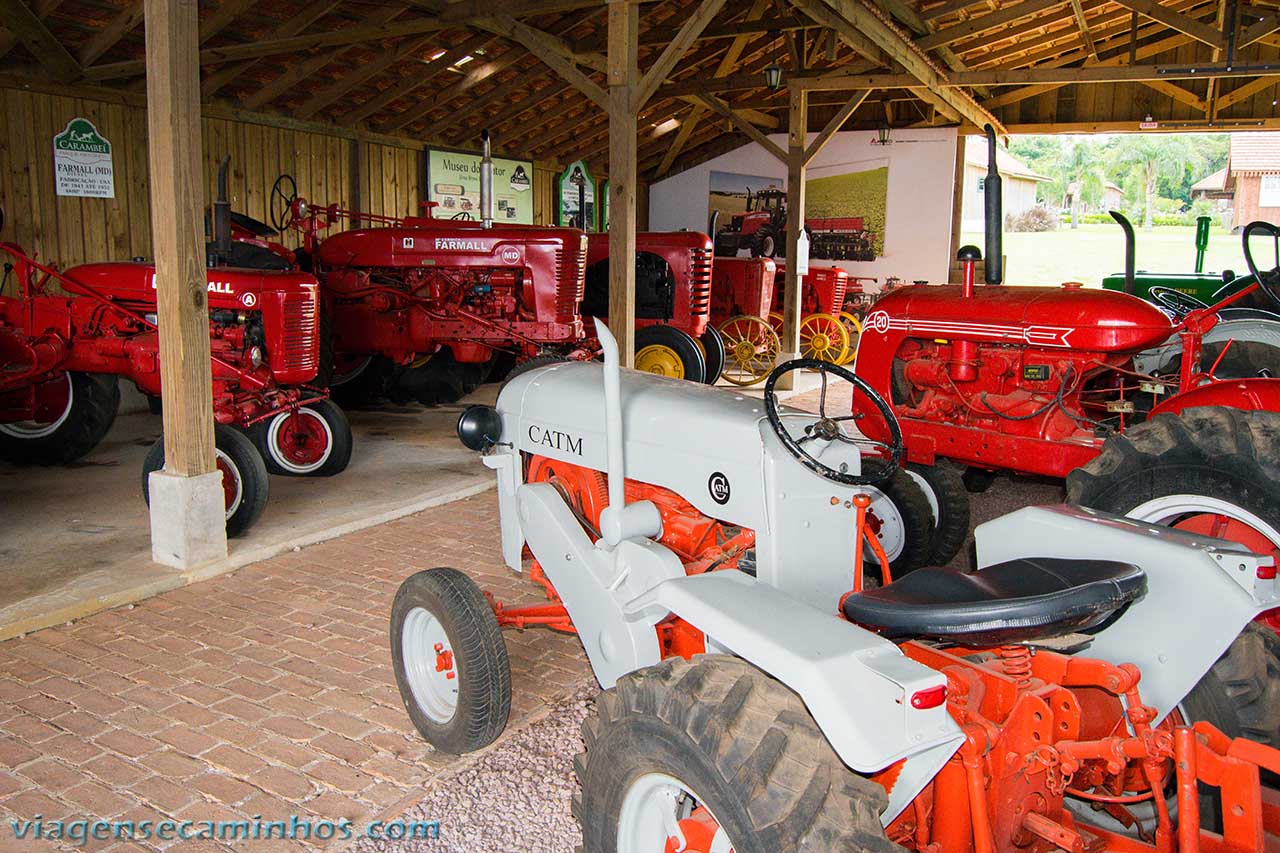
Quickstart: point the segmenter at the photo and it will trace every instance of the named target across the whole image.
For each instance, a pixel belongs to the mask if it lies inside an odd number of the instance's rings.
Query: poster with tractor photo
[[[811,169],[806,185],[806,225],[809,235],[811,260],[872,261],[882,254],[889,167],[881,161],[873,163],[843,164]],[[709,228],[714,235],[717,256],[785,257],[787,198],[782,179],[712,171],[710,183]]]
[[[881,161],[850,163],[811,168],[806,183],[806,222],[810,235],[810,258],[817,260],[853,261],[863,262],[872,261],[884,254],[884,238],[888,189],[888,163]]]

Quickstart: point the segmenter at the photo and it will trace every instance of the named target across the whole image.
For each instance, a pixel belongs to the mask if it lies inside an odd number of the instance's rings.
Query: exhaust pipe
[[[984,191],[985,246],[986,250],[985,280],[988,285],[998,285],[1002,283],[1002,230],[1003,226],[1001,178],[999,172],[997,160],[997,142],[995,130],[991,124],[986,124],[984,130],[988,145],[988,168]]]
[[[1108,213],[1121,227],[1125,236],[1125,253],[1124,292],[1130,295],[1136,295],[1136,283],[1135,279],[1136,265],[1135,249],[1136,243],[1135,231],[1130,221],[1119,211],[1112,210]]]
[[[1199,274],[1203,273],[1206,253],[1209,243],[1212,218],[1206,215],[1197,217],[1197,225],[1195,239],[1196,256],[1195,267],[1195,272]]]
[[[232,248],[231,225],[231,208],[228,198],[228,175],[230,156],[225,154],[219,163],[217,178],[217,197],[213,205],[213,233],[216,257],[219,264],[224,264],[230,257]]]
[[[490,137],[487,129],[481,132],[482,146],[482,156],[480,174],[480,199],[482,224],[484,228],[488,229],[492,227],[494,218],[493,197],[493,166],[490,147]]]

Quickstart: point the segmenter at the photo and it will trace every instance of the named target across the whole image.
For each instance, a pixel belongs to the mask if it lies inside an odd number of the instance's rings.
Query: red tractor
[[[281,226],[303,231],[305,243],[299,262],[313,271],[322,284],[323,307],[334,351],[333,392],[350,405],[362,405],[383,394],[397,401],[413,399],[428,405],[454,402],[486,379],[497,362],[528,358],[548,350],[562,351],[575,349],[585,334],[578,308],[583,296],[587,236],[576,229],[493,224],[491,215],[477,222],[467,212],[447,220],[434,218],[429,203],[426,216],[400,217],[369,216],[332,205],[316,209],[297,196],[292,177],[283,174],[272,189],[273,215]],[[345,218],[380,226],[346,231],[321,239],[318,233]],[[493,195],[489,192],[481,205],[486,210]]]
[[[967,509],[965,490],[951,462],[968,467],[967,485],[979,490],[992,471],[1009,471],[1066,479],[1069,501],[1148,522],[1234,540],[1262,553],[1280,553],[1280,379],[1260,377],[1222,379],[1215,374],[1230,345],[1212,362],[1202,358],[1203,337],[1220,322],[1218,311],[1257,289],[1280,306],[1280,248],[1274,269],[1260,273],[1250,251],[1249,236],[1262,230],[1280,245],[1280,228],[1257,222],[1245,230],[1245,256],[1257,283],[1215,306],[1193,310],[1176,325],[1155,306],[1123,293],[1085,289],[1073,282],[1061,287],[974,287],[975,246],[960,250],[966,278],[962,286],[905,286],[879,298],[866,318],[855,371],[890,401],[903,429],[908,459],[929,473],[941,526],[948,506]],[[1147,356],[1171,340],[1180,341],[1180,357],[1171,371],[1145,369],[1162,361]],[[951,559],[967,533],[967,523],[938,533],[945,541],[940,558]]]
[[[773,300],[776,265],[770,258],[718,257],[714,262],[712,292],[711,321],[723,340],[727,355],[723,378],[735,385],[751,385],[763,380],[775,365],[781,348],[778,336],[769,321]]]
[[[851,363],[856,353],[861,324],[857,316],[844,310],[849,284],[849,275],[842,268],[811,265],[807,274],[801,277],[802,293],[800,334],[801,356],[839,364]],[[769,319],[776,332],[782,334],[786,265],[779,264],[777,269],[773,309]]]
[[[227,502],[227,533],[233,537],[247,530],[266,507],[269,472],[297,476],[329,476],[346,469],[353,445],[348,419],[321,389],[311,387],[320,364],[319,286],[309,274],[279,270],[280,258],[272,251],[233,240],[229,207],[226,203],[224,159],[215,211],[215,241],[209,245],[208,299],[217,464],[223,473]],[[101,441],[113,423],[119,402],[118,377],[125,377],[151,398],[162,398],[153,264],[139,262],[86,264],[60,272],[35,260],[14,244],[0,242],[0,249],[13,259],[5,268],[17,281],[16,296],[0,296],[0,457],[14,463],[65,464],[85,455]],[[164,466],[162,439],[148,453],[142,470],[144,497],[149,473]],[[242,229],[269,231],[263,224],[237,214]],[[225,266],[227,258],[261,267]]]
[[[706,235],[691,231],[637,233],[636,242],[635,369],[712,385],[718,380],[725,366],[725,345],[710,320],[712,293],[712,243]],[[609,319],[609,234],[594,233],[587,236],[587,263],[581,313],[586,318]],[[594,351],[599,348],[593,336],[587,346]],[[589,335],[595,330],[593,322],[586,325]]]
[[[755,193],[747,192],[747,212],[733,215],[729,224],[715,234],[715,249],[717,256],[736,256],[741,249],[748,249],[753,257],[785,257],[785,239],[787,215],[787,197],[785,191],[776,187],[770,187]],[[810,257],[829,260],[870,261],[875,259],[875,234],[867,229],[864,217],[806,218],[805,229],[810,241]]]

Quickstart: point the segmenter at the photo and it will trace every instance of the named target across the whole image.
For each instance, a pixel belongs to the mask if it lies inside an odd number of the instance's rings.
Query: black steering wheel
[[[1244,256],[1250,273],[1258,283],[1261,290],[1280,308],[1280,227],[1264,221],[1254,221],[1245,226],[1242,235]],[[1260,271],[1251,251],[1250,238],[1257,232],[1268,234],[1272,239],[1275,263],[1271,269],[1265,272]]]
[[[765,385],[764,396],[767,418],[776,435],[789,452],[807,468],[828,480],[843,485],[878,485],[892,478],[901,462],[904,451],[904,440],[900,425],[890,405],[869,383],[846,368],[816,359],[794,359],[777,366],[770,374]],[[848,414],[832,417],[825,412],[829,373],[851,384],[870,401],[886,423],[890,440],[889,444],[861,435],[851,436],[843,431],[842,422],[861,420],[863,414]],[[807,424],[801,437],[792,436],[782,421],[785,417],[812,417],[812,413],[780,412],[775,388],[780,378],[790,372],[802,369],[818,370],[821,380],[818,419]],[[813,440],[837,441],[857,447],[863,456],[860,474],[854,474],[828,466],[802,446]],[[867,458],[865,450],[874,451],[880,458]]]
[[[293,205],[298,196],[296,183],[293,177],[287,173],[282,173],[275,181],[269,194],[268,205],[272,225],[279,232],[284,233],[292,223],[294,218]]]
[[[1150,299],[1173,314],[1179,320],[1195,310],[1209,307],[1206,303],[1191,295],[1182,292],[1170,287],[1157,285],[1150,288],[1149,293]]]

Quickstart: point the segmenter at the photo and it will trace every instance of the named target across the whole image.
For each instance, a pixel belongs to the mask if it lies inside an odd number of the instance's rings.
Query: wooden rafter
[[[30,7],[36,18],[43,22],[47,17],[57,10],[64,0],[37,0]],[[19,43],[17,33],[11,29],[0,30],[0,58],[2,58]]]
[[[499,57],[488,60],[467,71],[462,80],[438,93],[435,97],[425,100],[409,109],[394,115],[375,128],[377,132],[388,133],[401,129],[424,117],[434,110],[442,108],[450,101],[464,94],[474,87],[521,58],[520,53],[514,50],[509,50]]]
[[[1153,0],[1111,0],[1119,5],[1147,16],[1175,30],[1212,46],[1216,46],[1222,43],[1222,32],[1196,19],[1175,11]]]
[[[557,78],[549,86],[535,92],[523,100],[511,104],[498,113],[468,127],[464,134],[453,137],[455,144],[462,144],[478,138],[480,128],[500,129],[510,122],[517,121],[530,110],[543,108],[546,103],[552,99],[560,96],[571,89],[568,83]]]
[[[698,7],[681,28],[674,39],[667,45],[653,65],[642,75],[632,106],[637,110],[643,107],[703,30],[719,12],[726,0],[700,0]]]
[[[201,22],[199,32],[199,43],[203,44],[232,24],[242,15],[254,6],[257,0],[223,0],[214,13]]]
[[[855,93],[849,100],[831,119],[815,139],[810,142],[803,152],[802,165],[806,165],[811,162],[867,98],[870,94],[870,90]]]
[[[42,20],[21,0],[0,0],[0,15],[6,26],[28,50],[48,71],[54,79],[66,82],[73,80],[81,74],[81,66],[77,61],[50,31]]]
[[[340,120],[345,123],[359,123],[374,116],[393,103],[415,91],[430,82],[430,76],[419,73],[406,76],[397,83],[389,86],[381,92],[343,115]],[[431,63],[432,66],[448,67],[466,55],[472,55],[492,42],[487,35],[477,35],[471,37],[458,46],[448,50]]]
[[[308,4],[302,11],[282,23],[268,35],[272,38],[282,38],[297,35],[321,18],[335,9],[343,0],[326,0],[328,1]],[[260,59],[251,59],[230,63],[204,76],[201,82],[202,98],[209,99],[222,88],[259,63]]]
[[[1063,0],[1023,0],[1023,2],[1012,4],[990,14],[979,16],[961,24],[939,30],[931,35],[916,40],[916,45],[926,50],[949,45],[981,33],[985,33],[1010,23],[1036,14],[1047,9],[1063,5]]]
[[[775,157],[785,162],[787,156],[785,151],[770,139],[758,128],[742,117],[726,103],[714,94],[706,91],[699,96],[704,105],[713,111],[727,119],[737,128]]]
[[[1081,0],[1070,0],[1071,8],[1082,40],[1091,57],[1096,60],[1099,58],[1097,48],[1089,29],[1089,24],[1085,16]]]
[[[383,73],[392,66],[413,56],[423,54],[434,42],[430,37],[416,38],[411,37],[392,49],[388,49],[382,56],[369,63],[351,68],[332,82],[316,91],[297,109],[292,112],[297,118],[306,119],[327,107],[357,86]]]
[[[603,109],[608,109],[608,96],[604,89],[579,67],[578,61],[583,59],[585,55],[575,54],[569,46],[551,34],[535,29],[512,19],[489,19],[478,23],[481,27],[517,42]]]
[[[126,8],[122,10],[109,22],[94,33],[77,52],[76,57],[79,63],[84,66],[90,65],[112,48],[125,36],[131,32],[142,22],[144,15],[144,0],[134,0]]]

